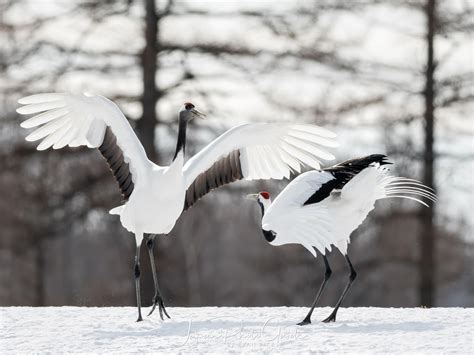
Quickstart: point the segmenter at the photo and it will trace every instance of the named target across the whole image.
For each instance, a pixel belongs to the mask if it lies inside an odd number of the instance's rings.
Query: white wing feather
[[[309,198],[313,194],[320,189],[323,184],[334,179],[333,175],[327,172],[318,170],[313,170],[301,174],[291,181],[280,194],[276,197],[267,213],[285,213],[286,209],[293,206],[301,207]]]
[[[334,179],[333,175],[324,171],[313,170],[300,175],[293,180],[276,198],[266,212],[262,220],[262,227],[267,230],[272,230],[277,233],[277,237],[272,244],[279,245],[293,243],[300,243],[316,257],[316,253],[313,247],[317,248],[324,255],[326,250],[331,250],[331,245],[334,241],[331,231],[332,227],[332,220],[325,205],[317,204],[303,206],[310,196],[320,189],[323,184]]]
[[[279,245],[295,243],[301,244],[316,257],[315,248],[323,254],[325,254],[326,250],[331,250],[331,246],[334,242],[334,238],[331,234],[331,229],[327,227],[332,224],[332,219],[326,206],[316,204],[303,207],[291,207],[286,209],[286,213],[282,214],[278,214],[278,218],[274,215],[268,223],[262,225],[266,229],[275,231],[277,236],[271,245]]]
[[[289,178],[292,171],[300,172],[303,164],[316,169],[320,168],[320,160],[333,160],[334,156],[320,147],[336,147],[335,134],[322,128],[312,125],[300,125],[281,123],[253,123],[237,126],[227,131],[208,145],[186,163],[183,170],[187,188],[195,180],[197,176],[208,169],[217,161],[234,151],[239,149],[242,174],[246,180],[261,179],[276,179]]]
[[[53,93],[49,94],[38,94],[22,98],[18,102],[24,106],[17,109],[18,114],[37,114],[21,123],[21,127],[36,129],[26,137],[26,141],[33,141],[42,140],[36,149],[43,150],[50,148],[59,149],[67,146],[74,147],[83,145],[92,148],[98,148],[103,140],[106,127],[110,127],[117,139],[117,143],[123,152],[125,161],[129,164],[134,180],[149,164],[145,151],[129,123],[121,111],[113,102],[102,96],[87,94],[76,95],[61,93]]]

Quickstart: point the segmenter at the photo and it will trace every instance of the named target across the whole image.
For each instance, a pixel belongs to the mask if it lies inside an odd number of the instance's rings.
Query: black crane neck
[[[262,231],[263,235],[267,242],[271,243],[276,237],[276,233],[271,230],[270,231],[262,229]],[[259,200],[258,199],[258,203],[260,207],[262,216],[262,219],[265,213],[265,207],[263,203]]]
[[[178,135],[176,149],[175,154],[173,158],[173,162],[175,160],[178,155],[180,151],[182,151],[184,157],[185,152],[186,138],[187,124],[187,120],[181,117],[179,119],[178,131]]]
[[[262,217],[262,219],[265,213],[265,208],[263,204],[260,200],[258,200],[258,204],[259,204],[261,211]]]

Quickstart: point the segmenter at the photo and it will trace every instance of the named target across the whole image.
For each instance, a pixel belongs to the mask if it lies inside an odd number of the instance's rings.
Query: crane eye
[[[184,104],[186,110],[190,110],[196,107],[191,103],[188,102]]]

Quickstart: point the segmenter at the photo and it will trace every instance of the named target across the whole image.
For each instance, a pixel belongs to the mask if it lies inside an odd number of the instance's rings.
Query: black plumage
[[[106,160],[118,184],[122,194],[125,200],[128,200],[134,188],[134,184],[132,179],[132,175],[129,168],[129,164],[124,161],[123,152],[117,144],[117,140],[115,135],[109,127],[107,127],[105,132],[103,141],[98,149]]]
[[[387,156],[382,154],[373,154],[371,155],[349,160],[328,168],[325,168],[324,171],[332,174],[334,178],[325,183],[305,201],[304,205],[314,204],[320,202],[329,196],[333,191],[342,189],[350,180],[364,169],[374,163],[382,165],[392,164],[388,160]]]
[[[192,206],[196,201],[212,190],[219,187],[244,178],[243,177],[240,160],[240,150],[236,150],[217,161],[207,170],[196,177],[196,178],[186,191],[186,195],[184,207],[184,211]]]

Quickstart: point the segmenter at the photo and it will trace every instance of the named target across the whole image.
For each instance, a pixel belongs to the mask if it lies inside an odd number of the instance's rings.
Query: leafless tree
[[[191,3],[153,0],[83,1],[65,3],[59,15],[33,16],[27,21],[14,21],[7,12],[23,1],[2,1],[0,27],[5,38],[0,56],[2,117],[0,156],[6,167],[0,174],[0,219],[1,223],[0,256],[9,265],[0,271],[0,286],[0,304],[36,304],[124,305],[133,303],[133,286],[129,273],[131,266],[118,261],[132,258],[132,239],[106,211],[120,203],[114,182],[98,154],[83,149],[54,151],[39,155],[23,139],[14,110],[17,97],[38,91],[55,90],[70,76],[80,77],[91,74],[107,83],[120,76],[123,82],[137,83],[138,91],[107,85],[106,95],[119,103],[131,120],[151,160],[161,163],[171,151],[173,143],[165,144],[157,138],[159,131],[174,141],[175,117],[158,109],[178,92],[206,102],[208,113],[230,114],[212,101],[214,96],[235,94],[228,86],[214,88],[212,93],[201,89],[199,84],[222,74],[201,74],[196,59],[205,57],[210,66],[222,66],[229,75],[228,83],[233,83],[237,76],[265,103],[269,112],[284,112],[290,117],[333,126],[356,128],[347,118],[376,107],[382,112],[380,122],[367,128],[387,138],[387,151],[394,154],[401,170],[425,165],[425,183],[436,184],[436,162],[439,157],[433,137],[436,126],[426,135],[427,145],[420,148],[409,134],[392,134],[397,127],[425,121],[428,115],[438,123],[442,107],[457,107],[472,100],[472,72],[445,77],[440,75],[438,69],[447,58],[436,57],[436,38],[472,31],[471,10],[455,12],[436,6],[431,60],[425,68],[397,66],[362,57],[347,59],[343,54],[343,48],[358,45],[363,38],[336,41],[328,35],[337,21],[322,21],[324,15],[360,14],[373,5],[407,6],[424,14],[428,8],[422,1],[409,3],[326,1],[303,2],[279,13],[273,9],[229,12],[200,10]],[[291,246],[272,249],[260,236],[256,221],[256,211],[241,199],[245,192],[266,189],[276,194],[286,185],[282,183],[241,184],[225,188],[205,198],[181,218],[170,235],[159,239],[156,257],[165,297],[170,305],[305,305],[312,296],[314,284],[301,281],[320,278],[317,264],[303,249]],[[433,284],[444,290],[450,284],[464,285],[470,282],[469,277],[452,279],[469,261],[471,248],[460,243],[456,233],[433,227],[433,211],[425,210],[422,215],[403,209],[394,214],[395,210],[380,209],[354,237],[353,255],[363,271],[347,305],[428,305],[433,304]],[[284,40],[285,45],[273,47],[273,40],[257,46],[241,39],[233,41],[217,41],[213,33],[183,41],[164,35],[166,24],[187,16],[212,22],[223,17],[251,24],[269,33],[275,41]],[[137,38],[128,39],[130,46],[88,46],[87,42],[103,24],[114,18],[131,19],[143,27]],[[272,78],[272,83],[279,83],[282,72],[294,75],[295,92],[309,82],[323,83],[327,90],[308,105],[300,104],[293,95],[278,95],[275,85],[262,85],[262,78]],[[70,43],[36,35],[59,19],[70,18],[85,25],[71,31],[77,39]],[[401,93],[407,98],[424,98],[431,89],[431,113],[412,112],[408,109],[386,110],[390,98]],[[365,95],[333,100],[339,84],[349,82],[376,88]],[[195,124],[188,149],[191,154],[215,133]],[[442,247],[427,246],[421,259],[416,249],[401,247],[412,244],[416,233],[423,233],[428,243],[433,243],[433,235]],[[449,254],[458,256],[458,262],[450,264],[449,269],[433,268],[439,258]],[[329,305],[343,283],[336,278],[322,302]],[[144,270],[144,302],[151,300],[152,284],[150,273]],[[417,281],[411,276],[419,267],[427,296],[420,300]],[[170,65],[179,73],[165,84],[160,82]],[[342,277],[344,265],[335,258],[334,271]],[[410,78],[410,85],[395,79],[399,74]],[[431,224],[427,228],[421,227],[419,221]],[[392,297],[379,298],[381,293]],[[409,171],[411,177],[419,171]],[[377,290],[371,297],[369,290]]]

